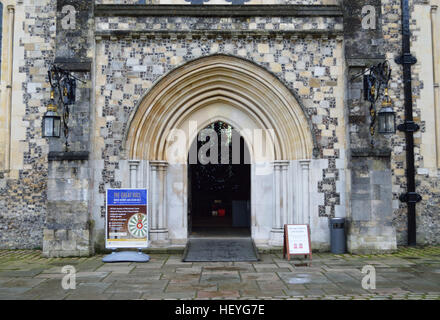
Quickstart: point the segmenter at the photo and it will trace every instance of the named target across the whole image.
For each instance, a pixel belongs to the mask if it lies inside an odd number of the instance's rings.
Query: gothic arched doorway
[[[245,236],[249,237],[251,233],[250,227],[251,223],[250,200],[251,192],[251,174],[250,155],[246,144],[240,133],[227,123],[218,120],[200,131],[190,148],[188,159],[188,231],[190,236],[197,237],[205,237],[209,236],[220,237],[226,236],[230,237]]]
[[[163,246],[186,243],[189,235],[188,201],[193,199],[188,179],[188,156],[191,144],[201,130],[211,124],[221,121],[239,130],[250,152],[250,189],[251,234],[253,239],[259,243],[280,246],[283,240],[283,224],[309,221],[310,216],[309,195],[309,165],[315,142],[307,117],[298,101],[289,89],[273,75],[255,63],[231,56],[216,55],[202,58],[186,63],[167,74],[146,93],[132,114],[125,139],[125,145],[131,173],[130,183],[132,187],[144,187],[149,189],[150,234],[152,245]],[[297,188],[292,185],[293,177],[298,178],[305,187]]]

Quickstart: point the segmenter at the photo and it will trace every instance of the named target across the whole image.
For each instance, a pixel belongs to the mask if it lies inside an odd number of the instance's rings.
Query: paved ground
[[[151,261],[145,264],[133,263],[102,264],[100,255],[88,258],[43,258],[40,251],[22,250],[14,251],[0,250],[0,299],[310,299],[419,299],[440,300],[440,247],[429,247],[424,249],[402,248],[395,254],[362,256],[323,254],[314,254],[313,265],[309,267],[300,265],[298,261],[285,261],[280,254],[260,254],[261,261],[252,263],[237,262],[231,263],[185,263],[181,261],[182,256],[177,254],[151,254]],[[361,271],[365,265],[371,265],[375,267],[377,279],[375,291],[363,289],[361,283],[364,275]],[[64,290],[61,285],[62,279],[66,274],[61,272],[62,266],[70,265],[76,268],[76,290]]]

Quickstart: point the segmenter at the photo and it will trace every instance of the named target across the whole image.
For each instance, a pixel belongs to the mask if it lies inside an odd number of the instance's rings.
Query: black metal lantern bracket
[[[69,145],[68,144],[69,128],[68,124],[69,118],[70,113],[69,106],[74,104],[76,99],[76,81],[85,82],[72,75],[70,72],[59,67],[54,64],[53,63],[48,71],[48,77],[52,92],[57,92],[59,104],[63,106],[63,113],[62,117],[63,121],[63,128],[65,140],[65,147],[67,153]]]
[[[375,143],[373,138],[376,130],[375,128],[377,115],[376,104],[381,96],[385,96],[386,101],[385,101],[389,111],[392,111],[391,102],[388,96],[388,84],[391,78],[392,70],[388,61],[387,60],[367,68],[361,73],[353,77],[351,81],[363,75],[364,93],[364,100],[370,102],[370,134],[371,138],[370,143],[373,147]],[[395,127],[389,132],[381,132],[384,133],[392,133],[395,131]],[[379,110],[379,116],[381,116],[381,112]]]

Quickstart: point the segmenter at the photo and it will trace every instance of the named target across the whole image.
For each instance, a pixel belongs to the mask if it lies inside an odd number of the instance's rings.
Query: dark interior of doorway
[[[217,164],[212,164],[215,154],[211,155],[212,147],[199,150],[202,146],[210,143],[210,137],[195,140],[190,151],[198,157],[188,157],[188,230],[191,237],[250,237],[250,188],[251,172],[248,149],[244,140],[229,124],[218,121],[205,128],[214,130],[217,136],[216,146],[217,150]],[[232,154],[233,150],[240,151],[240,159]],[[222,145],[223,147],[223,162],[222,159]],[[212,159],[207,165],[208,159]],[[223,164],[227,158],[227,164]],[[228,151],[225,156],[225,149]],[[237,148],[239,140],[239,149]]]

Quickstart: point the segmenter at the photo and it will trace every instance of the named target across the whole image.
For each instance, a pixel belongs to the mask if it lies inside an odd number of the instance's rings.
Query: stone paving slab
[[[0,250],[0,299],[38,299],[97,300],[108,299],[115,300],[138,299],[239,299],[348,300],[352,299],[359,300],[440,300],[440,247],[429,247],[425,248],[400,248],[395,254],[371,255],[336,255],[328,253],[315,253],[311,266],[304,265],[309,261],[302,259],[287,261],[278,253],[260,254],[261,261],[253,262],[182,262],[182,254],[150,254],[150,263],[121,263],[103,264],[102,259],[103,255],[79,258],[44,258],[38,250]],[[73,266],[76,270],[76,288],[72,290],[64,290],[61,286],[62,279],[67,275],[61,269],[67,265]],[[363,289],[361,283],[366,274],[362,273],[362,268],[367,265],[374,266],[376,273],[376,288]]]

